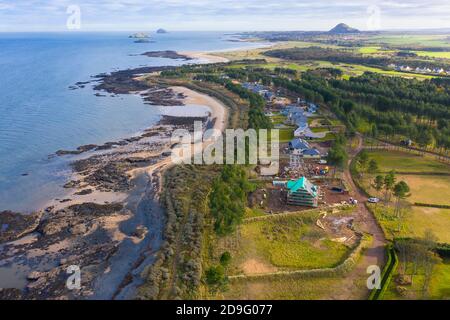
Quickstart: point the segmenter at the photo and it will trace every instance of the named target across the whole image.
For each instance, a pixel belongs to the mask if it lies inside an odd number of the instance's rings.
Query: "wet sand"
[[[96,151],[90,150],[74,157],[78,161],[84,161],[72,175],[73,187],[68,189],[64,199],[53,199],[48,202],[42,220],[38,222],[36,230],[39,230],[32,242],[25,240],[31,233],[9,242],[0,245],[0,266],[4,266],[0,275],[7,276],[14,268],[17,280],[12,283],[21,290],[24,298],[42,299],[129,299],[133,297],[134,290],[144,281],[140,276],[143,269],[153,262],[154,256],[162,244],[165,219],[164,211],[159,202],[159,196],[161,189],[161,176],[166,168],[172,165],[171,157],[166,153],[171,149],[170,133],[180,125],[160,124],[145,131],[151,133],[141,139],[133,139],[125,145],[114,145],[111,149]],[[206,106],[210,111],[210,120],[215,118],[214,129],[224,131],[227,117],[226,107],[220,102],[208,96],[183,87],[172,87],[173,93],[184,95],[182,101],[187,109],[192,105]],[[84,277],[83,289],[79,292],[67,292],[65,285],[65,266],[75,261],[80,264]],[[122,205],[123,209],[99,216],[93,211],[87,215],[80,216],[84,206],[109,206],[116,203]],[[104,169],[110,166],[114,167],[113,176],[104,175]],[[31,272],[37,272],[36,280],[26,280]],[[88,189],[91,192],[82,196],[79,192]],[[71,217],[74,213],[78,222],[74,225]],[[124,184],[123,175],[130,182]],[[2,281],[7,285],[11,285],[11,281]],[[47,229],[49,224],[54,229]],[[67,223],[71,227],[64,227]],[[189,123],[188,117],[185,122]]]

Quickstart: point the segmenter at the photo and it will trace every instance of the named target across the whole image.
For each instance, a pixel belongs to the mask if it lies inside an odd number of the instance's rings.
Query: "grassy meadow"
[[[444,174],[450,174],[450,167],[431,158],[416,155],[397,151],[369,151],[369,157],[377,161],[380,173],[364,176],[363,183],[364,188],[373,196],[384,197],[384,190],[380,194],[370,186],[376,174],[384,174],[392,170],[404,173],[395,175],[397,182],[404,181],[409,185],[411,195],[405,201],[401,224],[394,212],[394,202],[388,208],[382,204],[370,205],[386,234],[389,238],[400,237],[423,237],[426,230],[432,230],[441,242],[450,243],[450,209],[434,208],[414,206],[415,203],[423,203],[435,205],[450,205],[450,176]]]

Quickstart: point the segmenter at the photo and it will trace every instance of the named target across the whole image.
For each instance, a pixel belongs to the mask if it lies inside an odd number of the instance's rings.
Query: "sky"
[[[165,28],[169,30],[216,31],[254,31],[291,30],[328,30],[338,23],[343,22],[362,30],[450,28],[450,0],[407,0],[399,1],[365,0],[336,0],[332,1],[318,0],[311,1],[297,0],[116,0],[0,0],[0,32],[31,31],[62,31],[75,29],[82,31],[144,31]]]

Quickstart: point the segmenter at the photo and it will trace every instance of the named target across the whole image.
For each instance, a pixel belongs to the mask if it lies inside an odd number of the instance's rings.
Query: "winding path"
[[[365,205],[367,198],[363,192],[356,186],[352,178],[349,168],[350,163],[363,148],[363,138],[358,133],[358,146],[349,153],[349,160],[347,168],[344,172],[344,179],[351,188],[351,196],[358,200],[357,215],[355,222],[358,226],[360,230],[373,236],[373,240],[371,245],[365,251],[357,265],[345,278],[342,285],[336,290],[332,297],[334,299],[344,300],[363,299],[368,297],[369,293],[365,286],[365,282],[370,275],[366,272],[369,266],[376,265],[382,270],[386,261],[385,252],[385,247],[387,241],[381,228],[372,213],[369,212]]]

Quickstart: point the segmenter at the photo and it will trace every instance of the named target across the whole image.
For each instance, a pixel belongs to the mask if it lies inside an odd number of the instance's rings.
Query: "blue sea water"
[[[159,50],[200,51],[223,50],[255,46],[255,44],[229,41],[229,36],[224,33],[186,32],[175,32],[152,36],[154,43],[136,43],[125,33],[0,33],[0,210],[32,211],[43,205],[49,197],[56,197],[62,193],[62,187],[70,171],[65,158],[47,158],[58,149],[73,149],[81,145],[93,143],[98,144],[127,137],[149,127],[159,119],[158,109],[144,104],[138,95],[127,95],[100,97],[95,96],[91,85],[87,85],[84,89],[70,90],[69,87],[80,81],[90,81],[91,76],[120,69],[144,66],[177,65],[185,62],[174,60],[141,56],[142,52]]]

